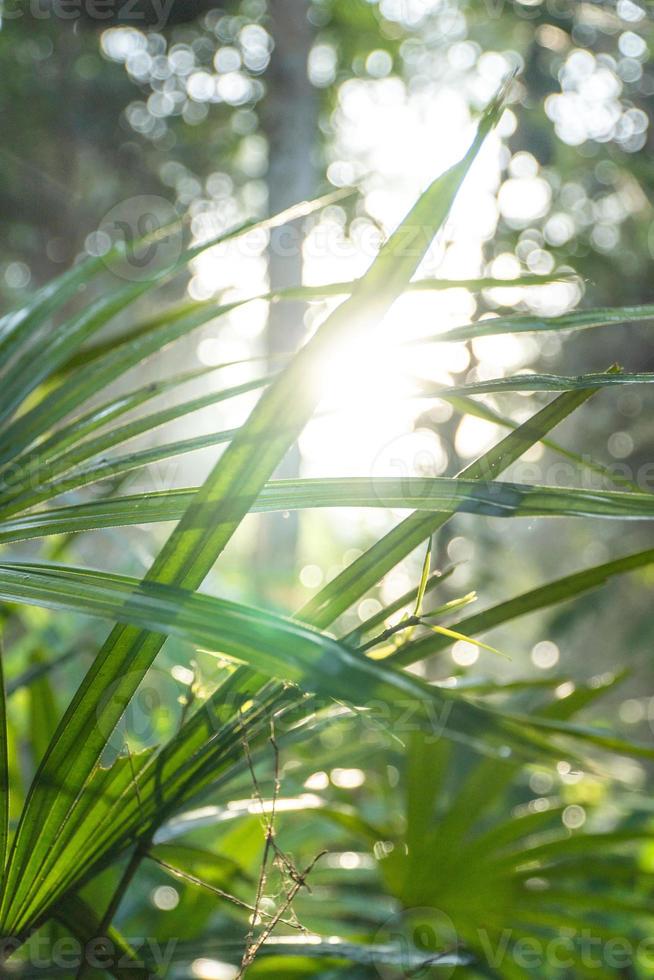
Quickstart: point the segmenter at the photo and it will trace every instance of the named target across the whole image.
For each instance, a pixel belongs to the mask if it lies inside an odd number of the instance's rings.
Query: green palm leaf
[[[531,517],[583,517],[625,520],[654,520],[654,495],[647,493],[523,485],[513,483],[441,478],[342,478],[317,478],[291,481],[276,481],[266,485],[249,509],[251,513],[343,507],[409,509],[421,512],[449,514],[453,511],[502,518]],[[178,520],[197,497],[197,489],[183,489],[118,497],[44,511],[0,522],[0,543],[58,534],[121,526]],[[193,449],[214,444],[229,437],[227,432],[161,447],[171,456],[171,445],[178,453],[185,447]],[[153,448],[133,457],[161,458],[161,453]],[[122,467],[107,464],[106,473],[120,472]],[[66,489],[77,484],[71,480],[64,485]],[[239,498],[232,498],[236,507]]]
[[[9,825],[9,774],[8,751],[8,738],[6,708],[6,695],[4,679],[3,651],[0,647],[0,868],[4,872],[7,854]]]
[[[397,232],[388,241],[368,273],[358,282],[354,294],[331,314],[313,339],[267,390],[248,420],[227,449],[155,561],[145,581],[197,589],[266,482],[313,412],[320,397],[319,366],[325,356],[354,335],[366,336],[408,284],[428,246],[425,227],[435,233],[449,211],[453,199],[488,129],[494,124],[502,106],[498,100],[484,115],[476,140],[464,160],[427,189]],[[112,730],[163,642],[163,637],[131,626],[118,626],[113,630],[67,710],[30,791],[12,849],[0,916],[6,933],[24,933],[44,900],[43,883],[65,859],[65,830],[75,821],[76,801],[82,797],[105,745],[106,733]],[[111,705],[102,705],[102,694],[108,684],[117,684]]]

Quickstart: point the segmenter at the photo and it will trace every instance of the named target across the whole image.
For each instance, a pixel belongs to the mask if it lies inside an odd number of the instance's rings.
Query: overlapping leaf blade
[[[60,485],[54,480],[59,474],[74,470],[87,460],[98,456],[137,437],[184,416],[262,388],[269,382],[269,378],[259,378],[223,389],[211,391],[181,404],[174,404],[83,441],[76,447],[49,460],[38,457],[22,468],[18,459],[11,480],[0,495],[0,512],[7,514],[18,512],[61,492]],[[64,480],[64,488],[69,489],[70,481]]]
[[[405,519],[331,581],[298,612],[298,618],[321,628],[329,626],[347,609],[380,581],[383,576],[427,538],[438,530],[457,511],[454,507],[450,513],[433,517],[416,514]],[[592,395],[593,390],[589,389],[562,395],[502,440],[490,450],[461,471],[460,477],[475,480],[491,480],[519,458],[526,450],[539,441]]]
[[[456,624],[456,628],[470,636],[474,636],[525,615],[577,597],[591,590],[602,586],[613,577],[648,567],[654,562],[654,549],[647,549],[563,577],[460,620]],[[447,638],[432,634],[401,647],[392,656],[393,662],[409,665],[448,646]]]
[[[150,279],[120,287],[119,292],[108,291],[77,316],[67,320],[49,336],[40,352],[38,370],[34,369],[34,353],[29,344],[49,314],[69,298],[77,287],[110,263],[111,255],[89,260],[67,273],[42,291],[47,300],[44,304],[38,296],[25,310],[9,315],[5,349],[2,353],[6,364],[16,347],[18,356],[0,397],[0,419],[5,421],[44,379],[55,376],[79,350],[83,343],[139,297],[173,277],[204,251],[254,230],[268,230],[312,213],[351,192],[340,190],[309,202],[297,204],[270,218],[242,223],[185,250],[173,264],[153,271]],[[35,436],[110,381],[146,355],[162,348],[166,343],[223,312],[246,301],[234,302],[221,311],[212,302],[201,304],[186,304],[177,310],[159,315],[136,337],[135,346],[121,345],[91,371],[78,377],[79,385],[65,382],[59,392],[61,404],[51,400],[47,407],[42,404],[6,428],[0,439],[0,462],[4,462],[25,445],[26,425]],[[167,340],[166,328],[173,333]],[[163,233],[161,228],[153,237]]]
[[[439,478],[380,478],[373,480],[363,478],[317,479],[273,482],[265,486],[248,511],[254,513],[322,508],[380,508],[409,509],[427,513],[449,514],[453,511],[502,518],[533,517],[590,517],[623,520],[654,520],[654,496],[649,493],[524,485],[506,482]],[[56,534],[64,534],[103,528],[178,520],[194,500],[198,490],[183,489],[131,495],[43,511],[0,522],[0,544]],[[170,444],[180,451],[186,442],[194,449],[228,439],[230,432]],[[157,449],[143,451],[148,459],[161,458]],[[117,473],[121,467],[107,465],[107,472]]]
[[[494,336],[511,333],[572,331],[648,321],[654,319],[654,304],[644,304],[638,306],[634,306],[585,310],[577,310],[557,316],[542,317],[532,314],[495,317],[472,324],[455,328],[433,338],[439,341],[461,341],[473,339],[477,337]]]
[[[443,709],[442,729],[454,735],[477,736],[481,725],[488,744],[511,733],[515,746],[533,742],[549,753],[546,742],[536,735],[538,730],[583,737],[612,751],[634,751],[654,758],[654,748],[626,743],[608,733],[563,724],[557,719],[548,717],[525,719],[478,706],[444,689],[431,686],[414,676],[381,661],[370,660],[329,635],[272,613],[155,582],[65,566],[40,563],[4,563],[0,565],[0,596],[6,600],[23,602],[57,610],[75,611],[133,624],[156,633],[176,635],[206,649],[242,662],[268,677],[294,682],[305,690],[328,699],[347,700],[366,705],[378,699],[392,705],[403,696],[426,708],[426,724],[433,726],[435,718],[428,705]],[[112,701],[121,682],[114,679]],[[70,795],[69,787],[60,787],[62,796]]]
[[[516,391],[524,392],[551,391],[566,391],[639,384],[651,384],[654,380],[654,374],[649,372],[633,373],[619,373],[597,373],[568,377],[555,375],[526,373],[504,378],[499,378],[449,387],[430,386],[427,381],[424,385],[425,393],[437,394],[441,391],[445,394],[461,394],[470,395]]]

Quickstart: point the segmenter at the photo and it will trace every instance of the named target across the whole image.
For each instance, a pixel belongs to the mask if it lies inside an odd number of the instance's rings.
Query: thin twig
[[[188,872],[173,866],[149,850],[145,857],[152,861],[173,875],[198,886],[246,911],[251,913],[255,911],[254,907],[228,892],[221,889]],[[296,929],[301,929],[300,925],[296,925],[290,920],[282,920],[283,924]],[[260,911],[261,918],[273,919],[272,914]]]
[[[420,616],[412,615],[394,625],[389,627],[381,633],[357,648],[359,653],[365,652],[371,648],[380,644],[391,638],[400,632],[413,627],[424,625]]]
[[[306,879],[310,874],[317,863],[328,851],[321,851],[302,873],[297,874],[297,879],[290,892],[285,903],[257,939],[244,954],[240,969],[234,980],[241,980],[245,976],[245,972],[252,964],[258,953],[288,910],[302,888],[306,886]]]
[[[265,831],[265,842],[255,904],[239,970],[235,980],[241,980],[263,946],[279,923],[291,924],[293,928],[306,932],[299,922],[292,907],[294,901],[301,889],[307,886],[306,880],[317,862],[326,852],[321,852],[303,872],[299,872],[289,857],[278,845],[275,836],[276,809],[281,789],[279,748],[275,736],[274,721],[271,721],[271,732],[270,741],[274,756],[274,772],[272,801],[270,807],[270,815],[266,817],[266,808],[254,767],[248,741],[243,737],[243,746],[251,776],[255,798],[259,804],[264,821]],[[285,896],[285,901],[273,916],[264,915],[261,909],[268,873],[268,867],[271,851],[274,855],[274,862],[279,869],[282,879],[281,889]],[[256,926],[263,917],[270,920],[255,941],[254,935]],[[292,923],[285,917],[289,911],[292,916]]]
[[[259,913],[267,879],[268,862],[274,836],[274,823],[276,804],[276,793],[279,782],[278,771],[278,760],[276,755],[275,762],[276,771],[270,819],[265,817],[265,806],[255,771],[248,741],[244,734],[242,742],[257,801],[260,805],[265,824],[265,838],[264,849],[258,882],[253,914],[251,918],[245,945],[244,960],[253,942],[255,929],[259,918]]]

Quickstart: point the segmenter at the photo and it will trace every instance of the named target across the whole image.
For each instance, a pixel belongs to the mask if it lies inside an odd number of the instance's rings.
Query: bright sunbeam
[[[416,417],[435,403],[416,398],[418,378],[445,385],[466,377],[474,353],[474,377],[493,377],[527,363],[534,352],[533,340],[501,336],[471,345],[439,342],[439,334],[472,320],[478,312],[477,298],[468,288],[459,289],[411,291],[400,298],[380,323],[372,324],[365,343],[347,345],[324,360],[316,382],[323,390],[320,412],[301,435],[302,473],[313,476],[398,475],[395,442],[401,440],[404,471],[417,474],[422,451],[412,443]],[[332,204],[309,229],[303,247],[303,282],[311,286],[355,279],[365,273],[383,241],[428,182],[458,159],[468,145],[473,129],[467,94],[446,85],[410,92],[399,78],[379,80],[353,80],[342,86],[335,116],[334,159],[328,174],[335,184],[361,179],[367,213],[348,222],[344,208]],[[511,179],[497,198],[505,152],[500,139],[515,127],[515,118],[509,110],[495,133],[488,138],[443,229],[430,246],[416,276],[455,280],[490,275],[510,280],[522,271],[514,255],[498,256],[488,268],[484,260],[484,243],[494,235],[501,211],[509,218],[519,195],[521,214],[526,200],[540,209],[538,194],[544,185],[535,159],[529,154],[516,155]],[[267,288],[263,239],[248,244],[236,243],[207,252],[195,266],[191,292],[197,299],[214,295],[228,280],[233,284],[225,300],[265,293]],[[214,335],[201,339],[197,354],[203,363],[216,364],[240,357],[264,334],[266,305],[257,302],[222,318]],[[486,292],[487,305],[522,304],[541,313],[559,313],[573,306],[580,296],[576,284],[556,283],[545,287],[507,287]],[[487,446],[489,427],[463,421],[456,442],[468,459]],[[309,304],[305,317],[308,332],[314,332],[343,297]],[[442,472],[448,460],[442,446],[430,447],[430,473]],[[539,270],[533,252],[529,261]]]

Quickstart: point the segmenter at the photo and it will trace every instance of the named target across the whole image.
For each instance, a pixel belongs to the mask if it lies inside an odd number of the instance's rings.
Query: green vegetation
[[[650,633],[621,609],[618,582],[643,591],[647,623],[654,561],[649,533],[654,497],[637,474],[599,461],[579,416],[627,432],[607,400],[649,388],[654,379],[647,357],[623,368],[610,339],[580,368],[593,340],[650,328],[654,306],[631,296],[550,315],[499,301],[485,316],[419,337],[440,351],[488,338],[547,338],[582,345],[564,369],[482,370],[445,384],[430,364],[412,381],[426,430],[477,420],[499,432],[494,443],[454,472],[308,476],[284,469],[310,421],[330,414],[329,377],[354,366],[365,396],[383,323],[403,297],[463,289],[475,295],[577,282],[570,255],[548,271],[460,280],[422,274],[426,257],[471,186],[469,178],[505,115],[516,79],[510,76],[480,114],[467,153],[427,186],[360,276],[323,285],[275,282],[242,298],[235,283],[208,298],[178,295],[205,256],[231,267],[220,249],[358,205],[356,189],[346,186],[263,219],[249,218],[203,238],[186,218],[96,250],[30,290],[0,322],[0,595],[4,628],[0,666],[0,921],[2,976],[93,978],[354,978],[645,978],[652,974],[652,807],[644,787],[654,759],[651,737],[626,734],[617,712],[619,686],[632,684],[632,648]],[[326,314],[297,350],[270,343],[264,353],[190,366],[183,344],[257,303],[280,311],[327,300]],[[268,546],[244,557],[235,547],[248,528],[320,511],[335,516],[303,542],[320,573],[299,602]],[[402,39],[389,32],[379,43],[373,4],[334,4],[342,59],[398,58]],[[340,522],[354,510],[394,517],[325,576]],[[466,580],[448,529],[460,520],[483,559]],[[541,450],[570,474],[565,481],[520,478]],[[175,465],[206,449],[212,462],[195,487]],[[609,526],[625,542],[607,555],[575,538],[580,523],[599,546]],[[144,276],[124,275],[136,253],[166,256]],[[412,574],[390,597],[379,586],[407,560]],[[244,418],[222,426],[220,409],[246,398]],[[554,571],[540,553],[553,525],[565,529],[554,544]],[[579,644],[572,671],[551,638]],[[295,524],[287,548],[296,580],[299,551]],[[520,628],[530,616],[544,631],[536,644]],[[598,619],[582,640],[575,622],[589,613]],[[642,689],[627,701],[642,723]],[[365,52],[348,48],[354,21]],[[595,654],[612,643],[612,671]],[[524,669],[525,642],[539,671]],[[184,431],[158,430],[191,417]],[[613,632],[600,636],[605,608]]]

